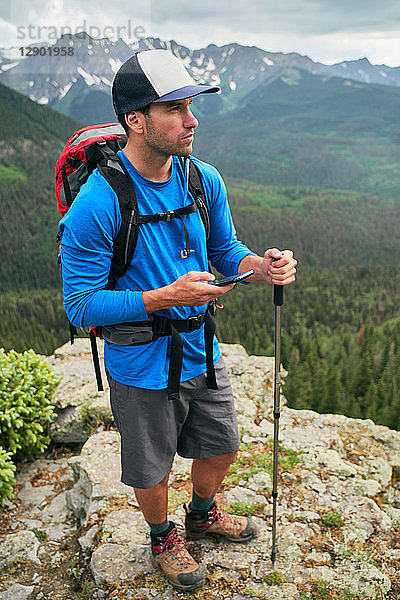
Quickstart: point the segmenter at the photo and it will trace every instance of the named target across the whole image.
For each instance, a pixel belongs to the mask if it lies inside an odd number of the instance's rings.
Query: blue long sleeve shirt
[[[103,325],[134,321],[146,321],[149,317],[143,304],[142,291],[154,289],[167,285],[191,270],[200,271],[208,270],[207,248],[205,230],[198,210],[183,217],[189,231],[191,252],[187,258],[182,258],[181,251],[185,246],[184,226],[179,218],[169,222],[147,223],[140,226],[137,243],[132,261],[125,275],[119,278],[115,290],[105,290],[108,279],[113,251],[113,242],[122,223],[117,196],[96,168],[82,187],[73,204],[60,223],[64,304],[69,320],[76,326]],[[208,247],[210,262],[224,275],[236,274],[241,260],[252,252],[237,239],[228,204],[224,182],[215,168],[193,157],[201,172],[210,218],[210,232]],[[162,389],[167,387],[169,367],[169,337],[161,337],[149,344],[137,346],[121,346],[105,342],[105,363],[112,377],[123,384],[150,389]],[[152,214],[181,207],[194,202],[188,191],[185,175],[177,158],[173,157],[170,177],[165,182],[153,182],[143,177],[120,150],[119,155],[134,182],[140,214]],[[206,372],[204,340],[204,327],[193,332],[182,334],[184,344],[181,382]],[[155,313],[174,319],[184,319],[204,312],[205,306],[177,307]],[[218,361],[220,354],[217,342],[214,338],[214,362]]]

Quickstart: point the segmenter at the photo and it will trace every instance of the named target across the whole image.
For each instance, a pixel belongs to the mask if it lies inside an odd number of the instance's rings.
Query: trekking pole
[[[272,547],[271,558],[273,569],[275,564],[276,556],[276,539],[277,517],[278,477],[279,422],[280,414],[280,388],[281,384],[280,369],[281,333],[280,312],[280,308],[283,304],[283,286],[278,285],[274,285],[275,324],[274,337],[275,375],[274,382],[274,443],[273,466],[273,488],[272,490],[273,504],[272,539]]]

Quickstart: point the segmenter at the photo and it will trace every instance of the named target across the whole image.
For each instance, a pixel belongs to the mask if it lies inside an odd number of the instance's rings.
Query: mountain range
[[[127,44],[121,39],[114,42],[106,38],[95,39],[84,32],[75,34],[64,34],[53,46],[39,45],[46,50],[45,55],[21,56],[21,52],[26,53],[26,48],[0,49],[0,83],[19,91],[38,103],[45,104],[87,124],[115,119],[110,98],[110,88],[113,77],[121,64],[137,49],[168,48],[181,59],[196,81],[221,86],[222,94],[199,100],[200,111],[205,114],[225,112],[234,109],[242,98],[257,88],[294,69],[306,72],[322,78],[338,77],[346,80],[400,87],[400,67],[391,68],[385,65],[372,65],[367,58],[330,65],[325,65],[296,53],[269,52],[256,47],[232,43],[220,47],[212,44],[204,48],[192,50],[173,41],[163,41],[158,38],[144,38],[132,44]],[[62,47],[70,54],[61,56]]]

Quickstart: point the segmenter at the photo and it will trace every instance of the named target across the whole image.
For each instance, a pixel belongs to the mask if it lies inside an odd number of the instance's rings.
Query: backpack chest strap
[[[152,222],[156,222],[164,221],[169,222],[176,218],[180,218],[185,215],[191,214],[197,211],[197,206],[195,202],[191,204],[174,210],[169,210],[162,213],[157,213],[149,215],[137,215],[134,219],[134,225],[137,225]]]

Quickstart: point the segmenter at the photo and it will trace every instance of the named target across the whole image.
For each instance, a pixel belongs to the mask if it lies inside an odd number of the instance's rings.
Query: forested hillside
[[[229,199],[239,237],[249,245],[251,249],[259,253],[269,247],[294,248],[301,265],[314,265],[328,268],[353,265],[376,264],[384,265],[399,262],[400,250],[400,237],[398,233],[400,224],[400,201],[390,200],[361,193],[336,190],[320,190],[307,187],[263,186],[249,182],[227,179]]]
[[[284,304],[282,310],[282,362],[289,373],[283,389],[291,407],[310,408],[319,412],[336,412],[354,417],[371,418],[376,422],[400,429],[400,309],[398,296],[400,287],[400,264],[389,266],[340,267],[336,269],[302,266],[298,271],[296,283],[284,289]],[[248,352],[258,355],[273,355],[274,310],[271,286],[256,284],[250,286],[238,284],[230,293],[224,296],[224,310],[218,312],[218,337],[225,342],[243,344]]]
[[[30,100],[24,96],[5,87],[0,84],[0,101],[2,108],[0,120],[0,204],[1,208],[0,231],[0,289],[2,293],[8,291],[50,288],[58,285],[59,277],[55,264],[57,252],[55,240],[58,220],[54,192],[54,164],[66,141],[79,126],[78,123]]]
[[[288,69],[279,76],[260,85],[246,96],[233,111],[213,117],[202,118],[196,137],[196,151],[201,158],[217,166],[225,176],[238,177],[264,184],[313,186],[320,188],[350,189],[398,199],[400,187],[400,132],[399,115],[400,89],[386,86],[370,85],[333,77],[327,78],[307,73],[298,69]]]

